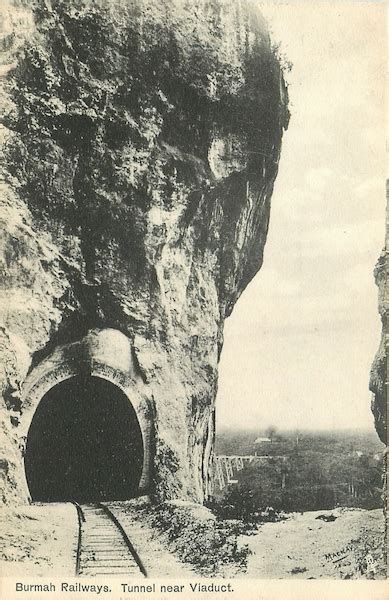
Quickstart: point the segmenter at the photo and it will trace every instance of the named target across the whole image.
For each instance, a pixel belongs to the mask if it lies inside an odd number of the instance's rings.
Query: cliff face
[[[378,287],[378,307],[382,323],[382,334],[380,344],[372,366],[370,382],[370,389],[373,394],[372,407],[372,411],[374,415],[376,430],[382,442],[387,445],[388,444],[387,433],[387,396],[388,374],[388,304],[389,300],[388,293],[388,286],[387,282],[389,269],[389,253],[388,249],[389,233],[389,182],[387,182],[387,198],[388,202],[387,211],[386,236],[386,244],[377,263],[374,273],[376,283]]]
[[[150,490],[162,498],[189,498],[201,502],[210,494],[218,363],[223,341],[223,324],[246,285],[261,267],[269,220],[271,194],[278,167],[282,133],[288,122],[287,95],[280,67],[261,16],[243,1],[229,0],[161,3],[140,0],[121,4],[127,12],[119,18],[109,3],[103,3],[123,38],[125,22],[135,23],[133,31],[126,30],[130,46],[136,36],[136,59],[127,61],[119,52],[104,63],[105,74],[92,76],[110,91],[98,98],[99,86],[93,87],[96,103],[77,96],[66,103],[60,94],[64,77],[76,78],[77,51],[72,57],[47,42],[49,29],[59,31],[58,11],[46,17],[13,75],[19,87],[24,68],[36,47],[34,67],[43,78],[49,71],[51,54],[62,52],[62,70],[51,94],[57,98],[53,112],[56,125],[42,137],[36,99],[18,112],[7,148],[8,171],[2,193],[4,246],[1,352],[5,441],[0,459],[4,470],[3,499],[26,499],[21,461],[28,424],[24,421],[30,399],[23,394],[24,381],[57,348],[78,341],[92,331],[116,329],[128,338],[135,368],[152,416]],[[76,152],[70,140],[83,126],[78,118],[89,119],[94,134],[85,150]],[[35,110],[38,134],[28,137],[21,127]],[[66,31],[62,41],[74,44]],[[89,3],[84,3],[84,15],[91,11]],[[107,84],[106,72],[113,74]],[[125,70],[126,81],[119,80]]]

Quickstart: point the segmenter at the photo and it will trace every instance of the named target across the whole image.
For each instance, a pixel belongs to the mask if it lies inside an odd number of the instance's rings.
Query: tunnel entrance
[[[25,469],[27,482],[32,500],[47,502],[74,500],[80,502],[91,502],[109,500],[124,500],[137,495],[143,464],[143,440],[138,420],[134,409],[126,396],[116,385],[98,377],[90,376],[85,378],[74,377],[56,385],[45,394],[37,407],[28,432],[25,456]]]

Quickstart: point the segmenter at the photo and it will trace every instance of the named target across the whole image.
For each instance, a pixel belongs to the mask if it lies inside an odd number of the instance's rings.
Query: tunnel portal
[[[65,501],[92,502],[108,500],[124,500],[137,495],[142,472],[143,458],[143,443],[141,429],[134,409],[125,394],[115,385],[101,378],[92,376],[85,377],[77,376],[55,385],[44,395],[37,408],[28,431],[25,456],[25,469],[27,482],[32,500],[46,502]]]

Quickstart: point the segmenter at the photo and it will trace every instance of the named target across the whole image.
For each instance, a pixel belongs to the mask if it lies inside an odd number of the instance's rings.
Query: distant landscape
[[[233,518],[248,518],[257,512],[269,509],[277,511],[299,511],[331,509],[342,506],[372,509],[383,507],[382,493],[384,470],[384,446],[373,431],[278,431],[275,426],[263,431],[225,430],[218,433],[216,440],[217,471],[216,475],[215,498],[225,513]]]

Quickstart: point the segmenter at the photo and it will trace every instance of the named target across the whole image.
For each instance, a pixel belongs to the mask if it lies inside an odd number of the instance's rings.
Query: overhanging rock
[[[36,119],[45,118],[45,125],[12,136],[20,159],[16,165],[9,157],[8,168],[19,183],[17,196],[9,187],[4,192],[5,276],[4,328],[2,332],[4,440],[1,457],[4,463],[4,500],[28,499],[23,470],[23,440],[37,404],[51,386],[84,370],[88,375],[108,379],[125,393],[137,412],[146,446],[141,486],[163,499],[180,498],[203,502],[212,491],[212,468],[218,364],[223,342],[223,324],[240,295],[261,266],[270,213],[270,202],[279,162],[282,133],[288,122],[287,95],[281,68],[262,17],[250,2],[231,0],[186,4],[172,1],[157,6],[153,0],[139,0],[134,3],[93,3],[93,12],[102,4],[111,8],[100,16],[116,23],[100,30],[118,38],[129,41],[119,54],[109,53],[101,73],[95,64],[94,97],[90,96],[87,110],[79,98],[66,108],[60,86],[55,88],[57,113],[39,111],[42,104],[36,85],[27,98]],[[31,43],[42,46],[42,66],[34,74],[39,82],[59,64],[53,53],[66,50],[73,31],[65,27],[88,14],[84,13],[70,14],[58,28],[62,16],[53,9]],[[79,59],[65,55],[63,76],[74,83]],[[31,50],[27,50],[16,78],[30,71]],[[81,152],[80,123],[93,132]],[[104,47],[95,35],[96,50],[84,59],[92,61]],[[68,38],[55,47],[52,42],[60,32]],[[73,37],[71,46],[76,53],[79,36]],[[75,24],[84,31],[90,21]],[[136,55],[125,58],[129,47]],[[60,10],[71,11],[71,3]],[[25,105],[16,107],[21,115]],[[110,90],[99,97],[99,90]]]

